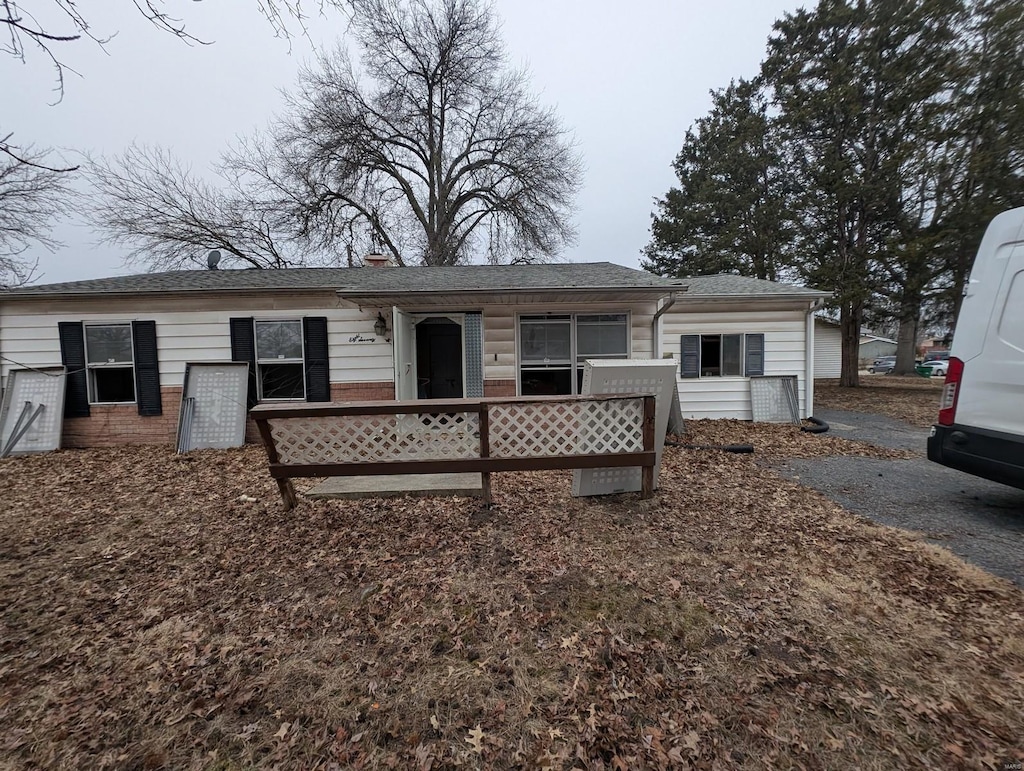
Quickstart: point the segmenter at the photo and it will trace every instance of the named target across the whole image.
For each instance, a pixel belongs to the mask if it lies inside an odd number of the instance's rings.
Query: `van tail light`
[[[941,397],[938,421],[939,425],[952,426],[955,421],[955,415],[964,368],[964,362],[958,358],[952,357],[948,360],[948,369],[943,390]]]

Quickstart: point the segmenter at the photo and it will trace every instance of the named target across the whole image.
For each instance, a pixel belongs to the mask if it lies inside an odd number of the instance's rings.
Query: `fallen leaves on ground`
[[[0,767],[83,768],[566,768],[989,767],[1024,758],[1020,717],[1024,696],[1024,604],[1020,590],[899,531],[871,525],[757,463],[756,457],[667,448],[658,492],[650,502],[631,495],[581,500],[570,497],[570,473],[495,474],[493,509],[467,498],[305,501],[285,514],[259,447],[176,455],[162,447],[58,452],[0,462]],[[779,426],[777,448],[796,441]]]
[[[790,424],[754,423],[747,421],[718,419],[684,420],[685,435],[677,438],[688,444],[707,446],[719,446],[739,444],[751,444],[757,457],[765,459],[794,458],[810,458],[840,455],[849,455],[879,458],[903,459],[917,457],[913,452],[876,446],[865,442],[850,440],[826,433],[816,434],[801,430],[802,426]]]
[[[862,375],[858,388],[840,388],[837,380],[815,380],[815,408],[821,409],[845,410],[881,414],[921,427],[928,427],[935,423],[938,416],[939,402],[945,378],[925,378],[918,376],[878,375]]]

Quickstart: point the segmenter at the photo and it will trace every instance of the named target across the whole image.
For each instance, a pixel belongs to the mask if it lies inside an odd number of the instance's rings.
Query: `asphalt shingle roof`
[[[749,277],[727,274],[697,276],[684,279],[688,287],[686,294],[686,298],[703,297],[710,297],[782,295],[788,296],[806,294],[809,298],[813,296],[828,296],[830,293],[798,286],[780,283]]]
[[[185,292],[296,290],[333,290],[359,292],[447,292],[469,290],[577,289],[614,288],[632,289],[645,288],[669,290],[681,288],[687,282],[676,279],[668,279],[620,265],[605,262],[498,266],[476,265],[454,267],[358,268],[297,268],[277,270],[204,270],[151,273],[17,288],[6,293],[10,296],[176,293]]]
[[[816,290],[736,275],[701,276],[683,279],[667,278],[613,263],[603,262],[489,266],[477,265],[450,267],[321,268],[204,270],[160,272],[23,287],[0,292],[0,297],[24,297],[236,291],[313,290],[337,291],[354,295],[379,293],[402,294],[440,293],[465,291],[564,290],[651,290],[652,294],[685,291],[687,298],[714,297],[828,296]]]

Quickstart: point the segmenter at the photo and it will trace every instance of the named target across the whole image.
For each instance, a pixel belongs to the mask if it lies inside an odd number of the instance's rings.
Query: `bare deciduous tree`
[[[217,249],[225,253],[225,265],[265,268],[288,267],[302,262],[294,253],[294,242],[282,232],[283,220],[254,190],[245,188],[243,180],[223,174],[224,187],[219,188],[198,177],[165,151],[155,148],[133,146],[115,161],[89,162],[90,176],[97,193],[93,209],[94,218],[106,228],[101,242],[130,248],[127,262],[156,270],[206,266],[206,250]]]
[[[400,264],[409,258],[433,265],[454,265],[475,253],[495,262],[553,256],[575,237],[568,216],[578,184],[580,163],[569,137],[553,110],[539,107],[523,72],[510,69],[492,8],[475,0],[367,0],[356,5],[351,32],[361,51],[362,72],[343,50],[321,58],[319,69],[304,71],[298,93],[291,97],[292,112],[275,126],[271,169],[289,186],[303,191],[304,204],[295,213],[305,235],[333,238],[337,221],[360,228]]]
[[[44,152],[28,147],[18,153],[8,152],[0,155],[0,288],[21,285],[32,279],[36,262],[21,257],[33,242],[51,249],[59,244],[49,235],[53,219],[68,212],[69,202],[68,176],[65,169],[55,169],[43,163]],[[6,137],[0,143],[6,147]]]
[[[357,0],[352,6],[351,35],[361,52],[360,66],[343,50],[321,57],[318,67],[304,71],[298,91],[289,97],[289,112],[274,124],[266,140],[252,140],[228,155],[223,172],[232,174],[231,212],[240,207],[270,223],[270,235],[286,234],[310,254],[330,256],[365,250],[388,252],[397,264],[453,265],[478,257],[494,263],[550,258],[576,237],[569,214],[579,182],[581,163],[572,141],[552,109],[540,107],[528,87],[526,73],[509,68],[493,9],[477,0]],[[138,259],[154,252],[153,267],[166,267],[174,244],[197,245],[196,235],[205,227],[211,238],[202,245],[221,248],[265,267],[277,266],[225,221],[211,198],[215,191],[126,157],[97,171],[103,191],[109,198],[97,218],[121,243],[133,242]],[[206,206],[186,206],[187,201],[206,201]]]

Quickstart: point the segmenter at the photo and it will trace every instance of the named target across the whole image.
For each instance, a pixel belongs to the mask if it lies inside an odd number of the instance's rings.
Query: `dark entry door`
[[[443,398],[462,398],[464,394],[463,375],[462,330],[460,325],[445,318],[428,318],[416,324],[416,344],[418,387],[418,398],[432,399]]]

